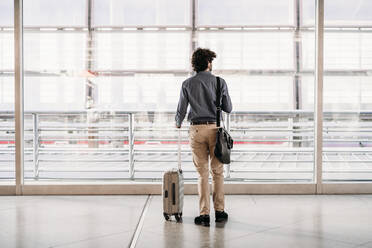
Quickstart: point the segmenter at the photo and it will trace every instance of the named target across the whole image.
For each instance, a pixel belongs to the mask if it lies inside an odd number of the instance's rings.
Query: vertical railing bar
[[[370,160],[372,160],[372,157],[367,153],[363,154]],[[367,159],[366,161],[368,161]],[[369,164],[368,163],[368,165],[369,165]]]
[[[24,122],[23,85],[24,87],[23,80],[23,0],[14,0],[14,64],[14,68],[15,72],[14,76],[15,82],[14,84],[15,96],[14,106],[15,110],[15,157],[16,162],[15,167],[16,191],[16,195],[22,195],[22,189],[24,182]]]
[[[134,169],[133,154],[134,140],[133,123],[133,114],[131,113],[129,113],[129,120],[128,137],[129,155],[129,175],[130,179],[134,179]]]
[[[323,134],[323,61],[324,30],[324,0],[316,0],[316,16],[315,41],[316,45],[315,72],[315,90],[314,94],[315,98],[314,100],[315,104],[314,116],[315,126],[315,131],[314,135],[315,139],[314,150],[314,156],[316,180],[316,193],[321,195],[322,191],[322,156]]]
[[[34,179],[38,179],[39,173],[38,166],[39,168],[39,163],[38,159],[39,153],[39,131],[38,127],[39,121],[38,114],[36,113],[32,113],[33,119],[33,154],[34,172]]]
[[[288,136],[288,147],[293,147],[295,146],[294,137],[295,132],[294,132],[295,130],[293,120],[294,118],[293,117],[289,117],[288,120],[288,130],[293,134]]]
[[[296,160],[295,164],[295,168],[298,168],[298,160],[299,156],[298,152],[296,152],[296,156],[295,160]]]
[[[279,168],[279,170],[284,157],[284,155],[282,152],[279,159],[280,160],[276,163],[278,163],[277,168]]]
[[[268,156],[267,154],[263,160],[262,158],[262,161],[260,163],[260,168],[264,168],[262,167],[264,166],[266,161],[270,158],[271,154],[272,153],[268,152]]]
[[[294,34],[294,60],[295,74],[293,78],[293,97],[294,109],[299,110],[302,108],[302,77],[300,72],[302,71],[302,46],[301,25],[302,11],[301,0],[295,0],[294,5],[295,11],[294,9],[295,16],[294,14],[296,28]],[[302,142],[293,142],[291,147],[298,147],[302,146]],[[293,123],[299,122],[299,115],[295,115],[292,119]],[[292,138],[293,140],[302,139],[302,136],[293,136]],[[293,131],[299,127],[294,126]]]
[[[341,160],[339,161],[342,161],[343,165],[343,167],[349,166],[350,168],[350,164],[351,164],[349,160],[348,162],[344,155],[343,156],[341,152],[339,155],[338,153],[338,158],[339,156]]]

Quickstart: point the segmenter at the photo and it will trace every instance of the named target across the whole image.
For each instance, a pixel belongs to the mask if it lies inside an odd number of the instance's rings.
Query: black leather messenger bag
[[[220,79],[221,78],[217,77],[216,101],[216,109],[217,107],[216,119],[218,131],[217,130],[216,143],[214,153],[218,160],[224,164],[229,164],[230,162],[230,158],[231,150],[233,147],[233,140],[230,135],[227,131],[224,126],[220,127],[221,105],[222,100],[221,93],[221,86]]]

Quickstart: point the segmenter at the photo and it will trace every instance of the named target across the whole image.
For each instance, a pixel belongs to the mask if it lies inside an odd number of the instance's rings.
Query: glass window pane
[[[302,68],[305,70],[314,70],[315,66],[315,36],[314,32],[302,32],[301,35],[301,48],[302,54],[301,52],[302,57],[301,58]],[[326,69],[326,65],[324,65],[325,67]]]
[[[327,69],[372,69],[372,61],[371,57],[372,51],[372,34],[368,33],[327,33],[325,36],[325,63]]]
[[[293,34],[289,32],[224,32],[220,31],[218,32],[200,31],[198,34],[200,47],[206,47],[214,50],[217,54],[217,58],[214,62],[214,69],[220,69],[293,69]]]
[[[360,78],[356,77],[344,77],[335,76],[331,77],[327,77],[326,82],[324,86],[324,111],[331,110],[341,110],[346,109],[350,110],[354,109],[359,110],[360,108]],[[350,81],[354,81],[351,85]]]
[[[326,32],[324,39],[324,67],[328,70],[343,70],[350,69],[348,70],[371,69],[372,67],[372,33],[356,32]],[[303,33],[303,69],[309,69],[314,68],[314,54],[315,50],[313,41],[314,35],[313,33]]]
[[[25,94],[25,111],[31,111],[35,110],[40,111],[81,111],[85,109],[85,78],[81,77],[71,77],[43,76],[39,77],[35,76],[26,76],[25,79],[24,89],[27,94]]]
[[[360,0],[356,1],[344,0],[324,0],[325,10],[325,25],[332,26],[339,26],[346,25],[355,26],[372,25],[372,14],[371,16],[372,1],[368,0]],[[313,25],[315,18],[315,11],[311,11],[315,8],[315,0],[302,0],[303,22],[304,25]]]
[[[136,74],[132,76],[103,77],[99,76],[90,80],[98,86],[98,100],[97,109],[124,109],[128,111],[154,111],[160,109],[169,111],[173,111],[178,102],[180,87],[185,78],[184,76],[176,76],[172,74]]]
[[[191,32],[182,29],[160,30],[132,28],[121,30],[109,27],[164,26],[190,26],[190,11],[191,1],[151,0],[130,1],[108,0],[92,0],[92,22],[94,27],[106,27],[91,32],[72,29],[45,30],[25,29],[25,110],[25,123],[30,127],[34,126],[33,118],[38,118],[39,141],[38,146],[39,156],[38,165],[29,159],[26,164],[26,179],[38,179],[40,183],[45,179],[127,179],[131,176],[130,149],[134,147],[134,178],[161,178],[164,169],[176,160],[176,130],[174,126],[174,113],[179,97],[181,83],[189,76],[191,47],[192,43],[215,50],[218,56],[214,63],[214,69],[227,81],[234,107],[230,125],[238,150],[244,150],[244,155],[234,152],[234,161],[231,165],[231,178],[276,181],[290,181],[299,180],[309,182],[313,181],[313,134],[307,130],[313,128],[313,113],[302,112],[302,106],[296,106],[296,90],[301,90],[301,73],[297,73],[296,48],[302,46],[296,38],[297,31],[286,29],[234,29],[229,31],[216,29],[196,31],[195,40],[191,41]],[[197,25],[222,25],[273,26],[294,25],[294,0],[246,1],[197,1]],[[39,0],[36,7],[25,4],[25,12],[28,16],[27,25],[39,25],[49,19],[50,26],[72,26],[87,23],[86,4],[80,6],[84,11],[83,22],[76,21],[64,6],[59,9],[66,14],[66,19],[45,12],[47,2]],[[190,153],[183,157],[187,162],[184,168],[188,178],[197,178]],[[26,141],[26,149],[33,152],[32,138]],[[134,145],[130,145],[129,129],[133,129]],[[125,111],[141,111],[129,114]],[[157,153],[167,149],[166,153]],[[185,134],[184,143],[188,140]]]
[[[13,27],[14,23],[14,10],[13,6],[14,2],[13,0],[1,0],[0,3],[0,27]]]
[[[95,51],[96,57],[94,62],[96,70],[137,70],[142,69],[165,70],[186,70],[189,68],[190,44],[190,33],[186,32],[140,32],[110,33],[112,32],[102,33],[96,33],[96,46]]]
[[[15,107],[13,105],[14,103],[14,78],[9,76],[0,76],[0,99],[1,109],[4,110],[11,110]]]
[[[67,73],[71,73],[75,70],[80,72],[84,70],[85,66],[85,59],[86,33],[77,33],[59,32],[55,32],[25,32],[24,45],[24,63],[25,70],[44,72],[57,72],[64,71]]]
[[[190,19],[191,15],[190,10],[191,3],[190,0],[138,0],[134,1],[130,0],[94,0],[93,7],[94,8],[93,15],[93,20],[94,26],[183,26],[190,25]]]
[[[313,85],[315,81],[306,82],[302,81],[302,73],[295,73],[296,69],[302,70],[301,63],[301,55],[302,39],[296,39],[302,36],[302,29],[297,32],[279,30],[271,31],[254,27],[254,29],[231,30],[203,29],[197,32],[198,46],[209,48],[217,53],[217,57],[213,62],[213,69],[226,80],[235,110],[230,116],[230,128],[235,141],[235,148],[242,152],[232,153],[233,160],[230,173],[231,178],[257,181],[261,180],[312,181],[314,169],[313,156],[313,111],[314,107],[313,102],[302,103],[303,97],[302,86],[306,83]],[[294,1],[287,1],[287,8],[281,8],[276,5],[285,1],[266,1],[262,2],[252,1],[217,1],[217,4],[206,4],[207,1],[199,1],[198,26],[207,25],[225,26],[234,25],[260,26],[275,25],[294,25]],[[308,38],[308,42],[314,43],[314,36]],[[200,11],[200,6],[205,4],[205,12]],[[203,22],[205,13],[209,17],[208,21]],[[251,9],[244,8],[244,4],[251,5]],[[305,74],[313,78],[313,72]],[[275,171],[275,175],[267,172]]]
[[[234,25],[239,26],[243,25],[254,26],[262,26],[269,25],[273,26],[288,25],[294,25],[294,0],[268,0],[264,1],[248,0],[203,0],[201,1],[197,1],[198,5],[197,20],[197,25],[202,26],[232,26]]]
[[[301,93],[301,97],[302,109],[304,110],[313,111],[314,109],[314,81],[315,79],[313,75],[303,75],[301,78],[301,87],[300,91]]]
[[[13,0],[0,0],[0,27],[8,27],[9,30],[0,29],[0,185],[15,185],[15,131],[14,108],[14,60],[14,15]],[[25,160],[28,155],[25,151]]]
[[[324,76],[324,110],[327,111],[334,111],[332,110],[341,111],[345,110],[367,111],[372,108],[372,87],[371,78],[368,76],[352,76]],[[304,108],[309,110],[312,108],[314,99],[314,87],[313,82],[314,78],[309,76],[304,76],[302,79],[303,104]]]
[[[372,36],[370,32],[363,29],[354,28],[346,30],[333,30],[325,33],[324,62],[327,70],[324,82],[324,134],[323,142],[324,146],[323,155],[323,181],[372,181],[372,170],[370,166],[372,159],[371,152],[372,142],[370,134],[371,118],[371,103],[369,99],[372,94],[371,82],[372,78],[369,72],[372,68],[372,44],[371,46]],[[325,6],[325,24],[330,25],[347,25],[359,27],[372,23],[372,17],[370,13],[372,2],[363,0],[359,1],[331,0]]]
[[[13,71],[14,67],[14,35],[13,31],[1,31],[0,34],[0,55],[1,53],[0,60],[0,71]]]
[[[31,26],[46,27],[66,27],[87,26],[87,17],[86,0],[65,0],[61,1],[57,0],[24,0],[24,26],[27,27]]]
[[[232,100],[234,111],[265,110],[288,110],[293,108],[293,77],[289,76],[258,76],[236,75],[230,75],[221,75],[226,81],[228,85],[230,95]]]

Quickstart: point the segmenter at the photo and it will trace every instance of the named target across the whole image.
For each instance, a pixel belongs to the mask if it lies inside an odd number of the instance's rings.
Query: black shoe
[[[222,222],[227,221],[228,217],[228,214],[226,212],[222,211],[215,211],[215,222]]]
[[[210,226],[210,216],[208,215],[201,215],[196,217],[195,216],[194,223],[197,225]]]

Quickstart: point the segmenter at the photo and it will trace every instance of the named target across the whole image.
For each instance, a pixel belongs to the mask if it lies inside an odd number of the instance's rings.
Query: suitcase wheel
[[[167,222],[170,218],[170,217],[167,213],[163,213],[165,219]]]
[[[177,213],[176,215],[175,213],[175,218],[177,222],[182,222],[182,213]]]

